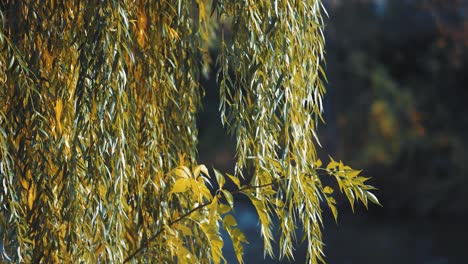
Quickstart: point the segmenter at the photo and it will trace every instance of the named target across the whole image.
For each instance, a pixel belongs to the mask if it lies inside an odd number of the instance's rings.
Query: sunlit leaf
[[[219,188],[222,189],[224,185],[225,181],[225,179],[224,175],[220,172],[218,170],[214,169],[215,176],[218,183],[219,184]]]
[[[194,173],[193,173],[195,177],[197,177],[202,173],[207,176],[209,177],[209,173],[207,168],[206,166],[202,164],[203,165],[197,165],[194,170]]]
[[[248,243],[246,238],[245,236],[239,228],[234,227],[238,225],[236,220],[232,215],[228,214],[223,219],[223,226],[224,228],[227,232],[231,239],[233,243],[233,247],[236,255],[236,257],[239,263],[243,263],[243,259],[244,249],[242,243]]]
[[[187,179],[183,178],[184,179],[180,179],[176,180],[176,181],[170,192],[171,193],[182,193],[188,191],[191,185],[191,179]]]
[[[206,222],[198,224],[200,227],[207,239],[210,247],[212,261],[216,264],[221,263],[221,259],[225,261],[223,256],[222,255],[222,248],[224,243],[218,231],[217,230],[215,225],[210,224]]]
[[[242,187],[240,185],[240,181],[238,177],[230,174],[228,173],[226,173],[226,174],[237,187],[238,188]]]
[[[375,204],[380,205],[381,207],[381,205],[376,196],[372,193],[368,191],[366,191],[366,195],[368,199],[369,197],[369,200]]]
[[[323,193],[328,194],[332,194],[334,190],[329,186],[326,186],[325,188],[324,186]]]

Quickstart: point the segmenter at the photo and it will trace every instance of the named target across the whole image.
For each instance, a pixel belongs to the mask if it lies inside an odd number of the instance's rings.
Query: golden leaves
[[[137,15],[136,31],[137,41],[140,47],[140,48],[144,48],[146,44],[147,40],[147,33],[148,21],[146,13],[147,12],[139,11]]]
[[[61,119],[63,107],[63,103],[61,99],[58,99],[55,105],[55,115],[58,132],[60,135],[62,132],[62,121]]]

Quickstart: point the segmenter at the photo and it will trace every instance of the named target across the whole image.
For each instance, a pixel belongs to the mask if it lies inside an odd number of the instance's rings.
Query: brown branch
[[[147,248],[151,242],[152,242],[164,231],[164,227],[157,232],[148,239],[145,241],[143,243],[140,247],[126,258],[123,262],[123,263],[127,263],[137,255],[143,250]],[[200,205],[192,209],[188,212],[181,216],[175,220],[169,222],[168,226],[170,227],[188,216],[192,213],[209,205],[213,202],[211,200],[210,202],[203,204]]]

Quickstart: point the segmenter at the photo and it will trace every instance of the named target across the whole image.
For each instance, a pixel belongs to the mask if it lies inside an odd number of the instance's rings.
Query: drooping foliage
[[[0,185],[0,232],[2,260],[18,262],[141,262],[218,263],[223,261],[221,229],[226,230],[232,240],[238,261],[242,262],[243,247],[247,242],[233,215],[234,194],[244,194],[251,200],[259,215],[266,254],[273,255],[272,217],[279,218],[279,256],[292,258],[294,245],[305,238],[309,260],[313,263],[323,259],[321,230],[322,220],[321,202],[327,204],[336,219],[337,213],[332,188],[321,184],[321,177],[334,177],[353,206],[355,200],[378,202],[359,172],[333,160],[323,168],[314,148],[318,142],[316,130],[322,114],[324,40],[322,14],[324,10],[319,0],[236,1],[224,0],[213,1],[111,0],[103,1],[7,0],[0,3]],[[222,34],[217,61],[219,68],[220,118],[237,140],[237,162],[235,176],[214,171],[213,179],[205,166],[197,164],[197,138],[196,115],[204,91],[199,83],[200,75],[207,71],[210,60],[207,50],[214,42],[218,24]],[[303,227],[304,238],[296,238],[297,227]],[[233,181],[235,189],[224,188],[226,180]],[[248,183],[243,176],[247,172],[252,173],[252,180]]]

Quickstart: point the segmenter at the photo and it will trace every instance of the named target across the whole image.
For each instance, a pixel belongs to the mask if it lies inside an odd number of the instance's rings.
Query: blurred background
[[[361,204],[353,215],[348,202],[340,200],[338,224],[326,210],[324,234],[326,259],[328,263],[420,263],[429,264],[468,263],[468,91],[468,0],[329,0],[324,3],[330,16],[326,25],[328,91],[325,101],[325,124],[318,129],[323,147],[320,151],[321,160],[328,160],[327,154],[344,161],[352,167],[363,169],[363,174],[372,177],[371,184],[379,188],[377,194],[384,207],[371,206],[367,212]],[[199,116],[200,138],[199,148],[200,162],[227,172],[233,172],[235,141],[227,136],[219,121],[217,91],[214,72],[205,82],[206,92],[204,108]],[[241,199],[235,206],[241,229],[247,234],[250,244],[246,246],[246,263],[278,263],[278,260],[264,259],[257,216],[250,204]],[[225,251],[231,264],[236,262],[227,238]],[[299,246],[295,262],[304,263],[305,253]],[[214,57],[218,51],[212,50]]]

